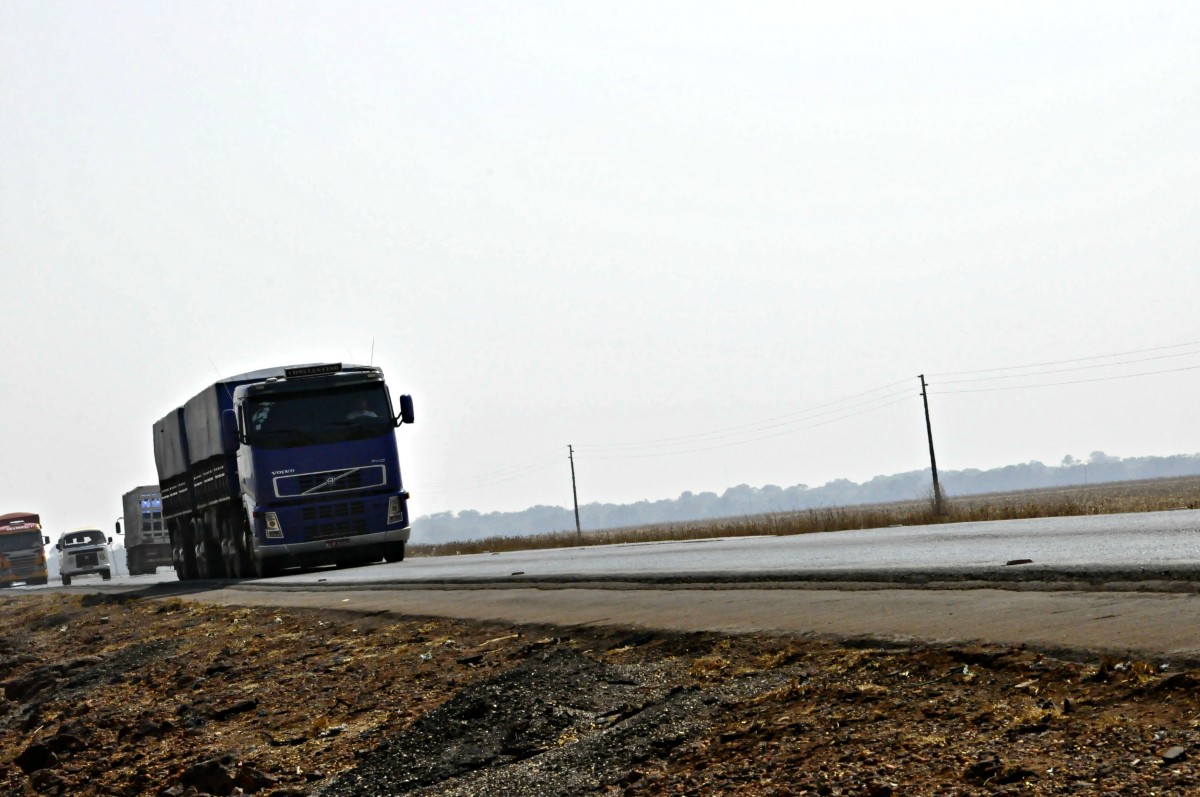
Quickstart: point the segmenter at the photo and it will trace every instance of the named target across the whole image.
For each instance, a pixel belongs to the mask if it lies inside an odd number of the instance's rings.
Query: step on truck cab
[[[409,535],[408,493],[404,491],[394,429],[413,422],[412,399],[400,395],[398,412],[393,406],[381,368],[334,363],[273,368],[221,379],[153,424],[154,451],[165,522],[171,543],[173,565],[180,579],[265,577],[291,566],[350,565],[402,560]]]
[[[38,513],[16,512],[0,515],[0,588],[9,588],[20,582],[29,585],[44,585],[48,583],[48,576],[44,545],[49,544],[49,539],[43,534]]]
[[[60,552],[60,577],[63,585],[70,585],[73,578],[85,575],[98,574],[105,580],[111,579],[111,562],[108,551],[108,546],[113,541],[97,529],[76,529],[63,534],[55,546]]]

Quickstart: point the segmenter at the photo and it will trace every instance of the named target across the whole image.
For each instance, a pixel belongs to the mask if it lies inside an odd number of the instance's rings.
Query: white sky
[[[1079,358],[1200,341],[1200,6],[1193,3],[314,3],[0,2],[0,334],[5,382],[0,399],[0,511],[39,511],[51,533],[82,524],[110,528],[124,491],[154,479],[150,424],[217,376],[297,361],[367,361],[372,348],[395,393],[414,394],[419,423],[398,433],[415,514],[570,504],[566,444],[576,444],[580,500],[624,502],[749,485],[859,480],[929,464],[915,374],[932,374]],[[990,387],[1182,368],[1178,373],[1043,388],[931,396],[939,466],[956,470],[1103,451],[1122,456],[1200,452],[1200,344],[1125,357],[1178,356],[1116,367],[956,387]],[[841,421],[791,414],[905,378],[908,400]],[[662,447],[591,448],[587,446],[683,437]]]

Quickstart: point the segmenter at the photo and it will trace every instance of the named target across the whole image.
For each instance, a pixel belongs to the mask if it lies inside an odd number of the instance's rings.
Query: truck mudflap
[[[411,528],[404,528],[310,542],[289,543],[258,542],[258,553],[264,558],[269,558],[326,553],[335,553],[340,550],[346,550],[370,546],[409,541]]]

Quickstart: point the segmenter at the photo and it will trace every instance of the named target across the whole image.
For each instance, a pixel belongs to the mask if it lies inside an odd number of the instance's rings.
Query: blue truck
[[[394,408],[380,367],[330,363],[270,368],[218,380],[153,424],[153,444],[164,522],[169,533],[172,563],[180,580],[271,576],[288,567],[341,566],[402,561],[410,534],[408,492],[404,491],[394,429],[414,421],[411,396],[400,395],[398,413]]]

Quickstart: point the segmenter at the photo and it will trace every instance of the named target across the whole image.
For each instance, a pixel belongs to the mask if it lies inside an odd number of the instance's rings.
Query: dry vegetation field
[[[386,797],[420,795],[532,797],[702,795],[760,797],[1046,797],[1050,795],[1196,795],[1200,786],[1200,672],[1186,663],[1085,657],[1071,662],[1021,648],[974,646],[878,648],[768,635],[671,634],[629,629],[549,628],[263,607],[219,607],[181,600],[39,590],[0,597],[0,795],[62,797],[189,797],[253,794],[263,797]]]
[[[581,536],[572,531],[526,536],[496,536],[473,541],[409,546],[411,555],[448,555],[500,551],[741,536],[780,535],[942,523],[1174,510],[1200,508],[1200,477],[1173,478],[1113,483],[945,498],[943,514],[935,512],[932,500],[815,509],[585,532]]]

